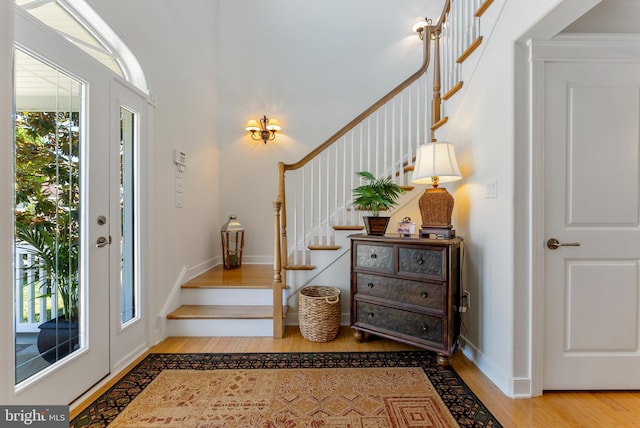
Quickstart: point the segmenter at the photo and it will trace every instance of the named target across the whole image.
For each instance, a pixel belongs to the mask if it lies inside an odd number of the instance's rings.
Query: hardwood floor
[[[506,427],[563,428],[561,427],[605,428],[640,427],[640,391],[600,392],[548,392],[541,397],[514,400],[503,395],[459,350],[453,358],[453,366],[456,371],[499,421]],[[150,349],[149,352],[179,353],[198,352],[231,353],[276,352],[321,352],[418,350],[418,348],[385,339],[375,338],[359,343],[354,340],[350,328],[342,327],[341,333],[335,340],[325,343],[316,343],[305,340],[301,335],[297,327],[288,326],[283,339],[228,337],[171,337]],[[116,381],[117,377],[91,397],[71,411],[72,418]]]

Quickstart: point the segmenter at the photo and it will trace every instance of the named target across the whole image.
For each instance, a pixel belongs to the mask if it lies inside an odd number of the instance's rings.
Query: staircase
[[[180,293],[181,305],[168,315],[167,332],[169,336],[273,336],[273,301],[273,265],[245,265],[237,269],[226,270],[219,265],[182,285]],[[282,314],[286,317],[286,307]]]
[[[422,66],[411,76],[298,162],[291,164],[278,163],[279,181],[277,198],[274,203],[275,227],[274,265],[243,265],[240,269],[225,271],[219,266],[184,284],[181,289],[181,306],[168,315],[167,332],[169,336],[255,336],[282,337],[288,311],[290,316],[289,324],[297,323],[295,300],[297,291],[329,272],[348,281],[350,234],[362,232],[362,213],[353,208],[351,190],[360,184],[357,171],[370,171],[377,177],[388,176],[408,191],[399,202],[400,209],[423,192],[424,186],[413,187],[410,182],[417,147],[445,133],[449,113],[454,111],[461,98],[464,80],[472,76],[484,36],[482,29],[492,28],[498,18],[498,9],[486,14],[494,0],[447,0],[436,25],[428,21],[418,32],[424,43],[424,60]],[[348,313],[342,321],[348,324]]]

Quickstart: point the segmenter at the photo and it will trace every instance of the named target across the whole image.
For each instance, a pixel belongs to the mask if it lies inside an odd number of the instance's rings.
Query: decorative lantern
[[[223,257],[224,269],[232,269],[241,267],[242,257],[242,253],[244,245],[244,228],[237,220],[235,215],[231,215],[228,220],[221,229],[221,236]]]

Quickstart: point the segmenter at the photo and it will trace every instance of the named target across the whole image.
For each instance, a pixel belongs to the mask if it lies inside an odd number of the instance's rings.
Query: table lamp
[[[419,200],[419,206],[422,219],[422,226],[420,232],[421,237],[449,239],[455,236],[455,231],[452,227],[451,219],[454,203],[454,199],[445,188],[438,187],[440,183],[455,181],[462,178],[457,163],[453,144],[448,142],[430,142],[418,147],[413,174],[411,182],[417,184],[432,184],[433,188],[427,188]]]

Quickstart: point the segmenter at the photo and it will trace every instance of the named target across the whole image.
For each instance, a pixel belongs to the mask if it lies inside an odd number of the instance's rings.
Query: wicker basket
[[[299,303],[298,307],[299,319],[299,325],[302,336],[306,339],[313,342],[328,342],[336,338],[340,329],[340,319],[341,315],[340,300],[340,291],[337,287],[321,286],[307,286],[299,291]]]

